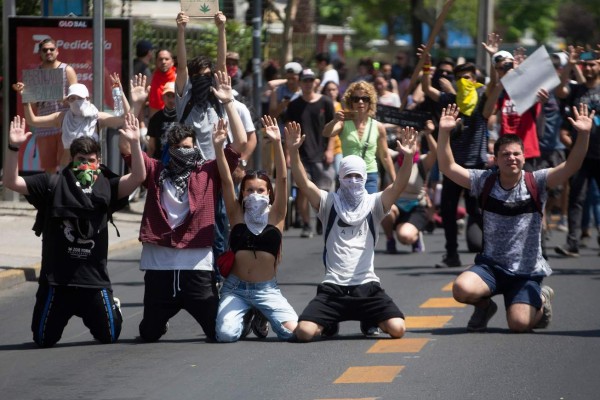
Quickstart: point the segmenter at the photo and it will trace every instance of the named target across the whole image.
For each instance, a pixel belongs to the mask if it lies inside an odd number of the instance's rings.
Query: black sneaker
[[[578,249],[570,248],[572,247],[560,246],[556,246],[554,250],[557,254],[569,257],[575,257],[573,258],[579,257],[579,253]]]
[[[339,325],[340,324],[336,323],[329,326],[323,327],[323,328],[321,332],[321,337],[324,338],[329,338],[337,335],[339,331]]]
[[[309,224],[304,224],[302,231],[300,236],[303,238],[311,238],[313,237],[313,233],[311,228]]]
[[[445,254],[441,262],[436,264],[434,268],[444,268],[461,267],[462,265],[460,258],[458,254],[451,255],[447,254]]]
[[[322,235],[323,233],[323,226],[320,220],[318,219],[317,218],[316,225],[316,231],[317,235]]]
[[[259,338],[266,338],[269,332],[269,322],[267,319],[260,311],[256,310],[254,317],[250,325],[253,333]]]
[[[467,332],[482,332],[487,329],[487,325],[489,321],[494,315],[497,311],[498,307],[494,301],[490,299],[488,304],[486,308],[476,307],[468,323],[467,328]]]
[[[251,325],[254,315],[254,311],[255,310],[251,309],[244,315],[243,320],[243,324],[242,333],[240,337],[242,339],[246,337],[249,333],[251,329]]]
[[[395,239],[393,238],[389,238],[391,239],[387,239],[386,244],[386,253],[389,254],[397,254],[396,243]]]
[[[361,321],[360,324],[360,329],[363,334],[367,337],[378,337],[382,335],[383,331],[376,325],[363,321]]]

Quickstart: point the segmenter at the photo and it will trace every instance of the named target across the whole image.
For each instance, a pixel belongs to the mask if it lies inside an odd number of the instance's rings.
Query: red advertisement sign
[[[56,41],[58,52],[58,60],[71,65],[77,73],[78,82],[86,85],[92,98],[93,94],[93,50],[95,45],[93,41],[92,18],[47,18],[25,17],[10,17],[9,22],[9,34],[10,40],[9,57],[11,61],[9,78],[11,83],[22,81],[22,71],[39,67],[41,60],[38,51],[40,42],[46,38],[50,37]],[[126,19],[105,19],[104,64],[103,72],[104,76],[103,105],[95,104],[99,109],[108,111],[112,109],[111,84],[109,73],[118,72],[123,82],[128,82],[131,60],[129,52],[130,47],[130,21]],[[40,169],[36,159],[35,138],[23,147],[20,168],[25,171],[35,171]],[[14,115],[23,115],[23,108],[15,93],[11,92],[9,109],[11,120]],[[129,86],[124,84],[124,90],[128,91]]]

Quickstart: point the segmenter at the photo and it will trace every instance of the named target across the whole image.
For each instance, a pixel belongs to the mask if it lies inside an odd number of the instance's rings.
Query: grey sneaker
[[[250,325],[253,333],[259,338],[266,338],[269,332],[269,323],[267,319],[260,311],[256,310],[255,315]]]
[[[254,311],[255,310],[251,309],[244,315],[243,319],[243,323],[242,332],[240,338],[245,338],[249,333],[251,329],[251,325],[254,315]]]
[[[541,287],[541,293],[544,299],[544,302],[542,308],[543,314],[541,318],[538,322],[534,327],[534,329],[543,329],[548,327],[552,319],[552,308],[551,301],[554,296],[554,290],[550,287],[545,285]]]
[[[121,303],[119,298],[115,297],[113,297],[114,307],[115,311],[118,311],[121,316],[123,316],[121,308]]]
[[[423,233],[419,230],[418,239],[416,242],[412,244],[412,252],[415,253],[420,253],[425,252],[425,244],[423,238]]]
[[[377,337],[382,336],[383,332],[377,325],[373,325],[364,321],[360,321],[360,329],[363,334],[367,337]]]
[[[467,332],[483,332],[487,329],[487,325],[490,319],[494,316],[497,311],[498,307],[494,301],[490,299],[488,306],[484,308],[476,307],[468,323],[467,328]]]

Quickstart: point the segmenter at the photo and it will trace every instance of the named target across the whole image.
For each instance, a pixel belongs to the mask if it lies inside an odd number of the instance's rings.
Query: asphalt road
[[[550,258],[555,274],[544,281],[555,289],[554,320],[548,329],[528,334],[508,333],[503,309],[492,319],[487,334],[468,334],[464,329],[473,309],[452,302],[449,286],[459,269],[439,270],[432,267],[443,254],[443,234],[440,229],[425,237],[428,252],[421,254],[404,253],[396,255],[376,254],[376,269],[384,287],[407,316],[408,334],[401,340],[363,338],[357,322],[342,323],[339,337],[308,344],[280,343],[272,333],[264,341],[254,337],[232,344],[205,344],[199,325],[184,311],[171,320],[169,332],[159,343],[149,344],[139,343],[137,329],[142,316],[143,274],[138,270],[139,246],[110,255],[110,271],[116,296],[120,298],[125,319],[120,341],[112,345],[97,345],[79,319],[72,319],[58,345],[50,349],[38,349],[31,342],[30,322],[36,283],[26,283],[0,293],[0,398],[5,399],[280,399],[545,399],[599,399],[600,388],[597,369],[600,358],[600,305],[598,245],[594,242],[576,259]],[[298,229],[285,234],[283,262],[277,275],[282,291],[299,314],[313,296],[323,273],[321,261],[322,238],[300,239]],[[563,244],[565,234],[555,231],[551,244]],[[461,253],[464,264],[472,261],[474,254]],[[384,239],[380,238],[378,249],[384,249]]]

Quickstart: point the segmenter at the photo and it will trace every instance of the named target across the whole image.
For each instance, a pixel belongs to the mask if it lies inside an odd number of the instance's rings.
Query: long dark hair
[[[243,207],[243,194],[245,189],[245,185],[248,180],[258,179],[262,180],[266,182],[269,193],[269,204],[273,204],[274,200],[274,192],[272,184],[270,179],[265,170],[247,170],[240,184],[240,189],[238,199],[239,204]]]

